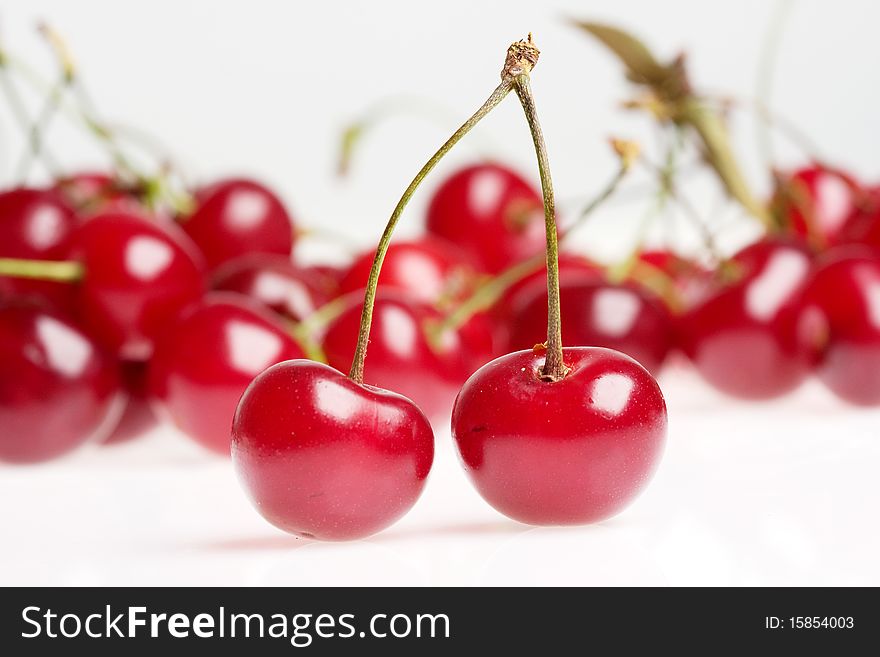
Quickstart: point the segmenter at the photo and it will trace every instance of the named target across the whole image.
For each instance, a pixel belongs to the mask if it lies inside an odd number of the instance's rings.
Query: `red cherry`
[[[83,324],[98,340],[125,360],[147,360],[152,352],[154,339],[185,306],[196,301],[203,293],[205,285],[201,259],[188,239],[173,225],[163,225],[126,213],[111,213],[97,216],[84,223],[74,234],[71,255],[83,263],[85,273],[78,290],[78,313]]]
[[[277,313],[300,322],[332,298],[326,294],[324,281],[318,273],[297,267],[291,262],[289,257],[269,254],[249,254],[231,261],[218,268],[213,277],[213,289],[236,292],[252,297]]]
[[[426,228],[430,234],[452,242],[489,272],[496,273],[515,263],[542,252],[545,244],[545,234],[542,197],[531,185],[509,168],[496,164],[480,164],[461,169],[443,182],[434,195],[428,208]]]
[[[540,287],[547,288],[547,271],[545,264],[510,286],[499,302],[495,304],[494,314],[504,317],[509,317],[511,311],[520,305],[521,295],[529,295]],[[561,282],[566,282],[574,280],[600,280],[604,278],[604,270],[600,265],[579,254],[561,252],[558,257],[559,277]],[[528,288],[529,292],[522,292]]]
[[[391,243],[385,256],[378,285],[384,290],[400,290],[408,293],[415,299],[428,304],[439,305],[460,301],[472,291],[475,285],[477,273],[473,264],[452,245],[428,238],[417,241]],[[340,281],[340,293],[360,291],[366,287],[375,252],[369,251],[356,258]]]
[[[841,232],[838,242],[845,244],[855,243],[865,245],[874,249],[880,251],[880,187],[874,187],[864,191],[858,208],[849,219]]]
[[[252,180],[244,179],[227,179],[203,188],[196,192],[197,206],[193,213],[182,221],[183,228],[205,255],[209,267],[213,268],[236,257],[250,253],[271,253],[290,256],[294,239],[294,227],[291,217],[278,197],[266,187]]]
[[[113,175],[104,172],[86,171],[62,177],[56,180],[53,187],[66,201],[82,215],[92,215],[96,213],[114,211],[142,213],[145,209],[131,189],[125,189]]]
[[[235,293],[216,292],[208,295],[199,303],[182,314],[157,343],[156,350],[150,365],[150,391],[161,402],[171,420],[185,433],[203,446],[222,454],[229,454],[231,420],[241,395],[256,375],[275,363],[303,356],[303,352],[278,320],[257,302]]]
[[[802,237],[809,236],[810,221],[824,243],[833,243],[839,233],[856,209],[860,188],[854,178],[844,171],[817,164],[813,164],[780,176],[770,206],[782,225],[795,235]]]
[[[677,299],[681,302],[684,309],[690,308],[710,294],[712,290],[714,281],[713,272],[695,261],[668,250],[644,250],[637,255],[640,261],[658,270],[672,281]]]
[[[332,299],[340,295],[340,283],[348,268],[347,266],[339,266],[327,264],[316,264],[302,268],[311,276],[315,276],[320,284],[320,288],[327,299]]]
[[[718,291],[683,315],[679,323],[680,345],[704,378],[715,387],[730,395],[746,399],[768,399],[788,393],[803,382],[810,370],[810,351],[800,338],[798,326],[802,310],[801,296],[811,268],[811,254],[801,243],[766,239],[747,247],[732,258],[732,266],[740,271],[740,279]]]
[[[146,363],[138,362],[130,362],[121,364],[121,377],[123,388],[127,395],[124,410],[120,419],[110,436],[103,441],[104,445],[118,444],[140,437],[157,425],[157,419],[149,399],[147,379],[148,368]]]
[[[481,368],[467,381],[456,399],[452,420],[453,436],[467,474],[482,496],[501,513],[519,521],[540,525],[579,524],[603,520],[623,510],[647,484],[660,458],[666,435],[667,417],[664,399],[655,379],[635,361],[616,351],[600,348],[564,348],[564,361],[571,370],[562,380],[550,384],[539,378],[545,357],[530,350],[508,354]]]
[[[633,285],[618,285],[596,280],[574,280],[561,283],[560,292],[563,337],[566,343],[581,346],[605,347],[622,352],[634,358],[651,372],[657,374],[669,352],[673,335],[672,320],[666,307]],[[547,292],[545,286],[521,298],[519,307],[511,316],[510,350],[528,348],[547,339]]]
[[[868,406],[880,404],[880,257],[865,250],[841,249],[830,253],[827,259],[817,268],[809,282],[805,294],[804,330],[809,340],[815,344],[817,340],[825,345],[820,354],[817,370],[822,381],[839,397],[853,404]]]
[[[239,478],[258,511],[273,525],[293,534],[325,540],[347,540],[365,537],[389,526],[407,512],[420,496],[433,461],[433,434],[427,419],[411,401],[397,394],[370,386],[357,384],[329,366],[306,360],[292,360],[273,366],[258,376],[244,393],[235,415],[232,431],[232,459]]]
[[[72,234],[78,223],[73,211],[55,191],[27,188],[17,188],[0,194],[0,257],[47,260],[63,260],[67,257]],[[74,306],[71,285],[57,282],[0,276],[0,298],[32,297],[44,301],[50,307],[68,311]]]
[[[444,317],[434,308],[399,293],[383,292],[376,299],[364,374],[366,383],[397,392],[411,399],[432,419],[447,417],[458,389],[470,374],[491,358],[492,342],[491,328],[485,316],[477,315],[461,330],[444,332],[439,344],[433,345],[429,338],[430,327]],[[349,304],[327,327],[323,343],[323,348],[329,364],[338,370],[347,371],[352,362],[359,330],[363,301],[360,293],[349,296]]]
[[[116,365],[90,338],[60,315],[37,307],[9,306],[0,310],[0,428],[0,461],[15,463],[36,463],[59,457],[87,442],[105,438],[118,419],[122,409]]]

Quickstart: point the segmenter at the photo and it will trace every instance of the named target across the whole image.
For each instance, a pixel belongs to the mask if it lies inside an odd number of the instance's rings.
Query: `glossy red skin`
[[[677,297],[684,309],[690,308],[710,294],[713,284],[713,272],[700,264],[694,261],[667,250],[649,250],[639,253],[638,259],[648,265],[657,269],[671,279]],[[673,310],[682,310],[678,308]]]
[[[485,316],[477,316],[461,330],[449,332],[437,351],[430,346],[425,329],[429,322],[439,321],[443,316],[436,310],[399,293],[383,292],[377,297],[374,307],[369,346],[365,363],[364,379],[365,383],[397,392],[412,400],[431,420],[447,419],[459,387],[471,373],[491,358],[492,346],[491,326]],[[342,313],[328,324],[322,344],[329,365],[341,371],[349,371],[356,346],[363,303],[362,295],[355,293]]]
[[[739,252],[732,260],[734,266],[738,266],[742,276],[737,282],[723,287],[681,317],[678,327],[680,346],[706,381],[731,396],[752,400],[771,399],[791,392],[805,380],[811,369],[811,350],[803,341],[798,328],[803,310],[802,296],[812,263],[811,253],[798,242],[779,240],[763,240]]]
[[[562,320],[562,333],[565,344],[604,347],[620,351],[635,359],[654,375],[659,372],[670,350],[673,339],[673,324],[669,311],[658,301],[649,297],[637,287],[630,285],[618,285],[596,280],[567,281],[560,285],[560,300]],[[532,347],[547,340],[547,291],[541,288],[529,297],[525,298],[511,319],[511,337],[508,347],[510,351]]]
[[[217,269],[212,278],[214,289],[235,292],[254,298],[275,312],[296,321],[303,320],[331,299],[326,293],[324,283],[319,274],[296,266],[291,262],[289,257],[270,254],[249,254],[228,262]]]
[[[0,194],[0,257],[46,260],[64,260],[68,255],[72,235],[78,223],[75,213],[64,201],[62,197],[54,191],[29,188],[16,188]],[[66,283],[0,276],[0,298],[18,298],[27,297],[41,300],[49,307],[68,312],[74,306],[74,292],[71,285]]]
[[[187,435],[203,446],[217,453],[227,455],[230,447],[230,429],[233,415],[243,392],[254,378],[265,369],[281,361],[303,357],[303,351],[278,320],[257,302],[235,293],[214,292],[208,295],[198,304],[185,311],[157,343],[156,350],[150,364],[150,390],[173,423]]]
[[[60,457],[88,442],[106,438],[123,410],[116,364],[85,334],[60,315],[37,307],[9,306],[0,310],[0,439],[0,462],[19,463],[38,463]]]
[[[547,286],[547,275],[546,264],[529,274],[510,286],[495,306],[494,314],[501,317],[509,317],[510,312],[518,307],[523,296],[531,296],[539,288]],[[558,259],[560,283],[575,280],[600,280],[604,278],[604,272],[601,266],[585,257],[576,254],[561,252]]]
[[[148,367],[146,363],[138,362],[128,362],[120,365],[122,387],[125,393],[125,406],[121,417],[110,435],[103,441],[103,445],[113,445],[126,442],[140,437],[152,429],[158,424],[158,420],[150,402],[147,379]]]
[[[564,349],[564,362],[572,369],[563,380],[551,384],[538,379],[546,357],[527,349],[498,358],[480,369],[465,383],[455,403],[452,420],[453,436],[466,473],[485,500],[500,512],[524,523],[539,525],[564,525],[597,522],[617,514],[638,495],[651,478],[662,454],[667,428],[666,405],[658,384],[644,368],[625,355],[609,349],[576,347]]]
[[[274,366],[257,377],[244,394],[235,415],[232,433],[232,459],[239,478],[255,507],[269,522],[287,532],[320,540],[350,540],[366,537],[389,526],[405,514],[420,496],[433,462],[434,440],[432,429],[424,414],[409,400],[397,394],[370,386],[357,384],[329,366],[306,360],[291,360]]]
[[[864,191],[857,209],[849,219],[840,234],[838,242],[842,244],[858,244],[870,247],[880,253],[880,187],[874,187]]]
[[[804,332],[808,342],[825,344],[820,351],[817,367],[817,375],[838,397],[852,404],[863,406],[880,405],[880,257],[865,250],[843,248],[828,254],[827,259],[819,265],[810,280],[805,293]]]
[[[128,213],[109,213],[97,216],[84,223],[73,236],[72,257],[83,263],[85,274],[78,286],[77,309],[80,321],[95,338],[123,360],[147,360],[152,353],[155,337],[171,323],[181,310],[201,297],[206,286],[203,263],[189,240],[174,225],[163,225]]]
[[[457,246],[488,272],[494,273],[543,251],[545,246],[545,234],[542,197],[534,188],[514,171],[499,164],[488,163],[470,166],[459,170],[441,184],[432,198],[427,213],[426,226],[429,234],[449,241]]]
[[[290,215],[278,197],[264,185],[250,179],[226,179],[203,188],[196,192],[197,206],[193,213],[182,221],[183,228],[204,254],[210,268],[214,268],[223,263],[249,253],[271,253],[290,256],[294,240],[294,225]]]
[[[836,242],[839,233],[856,210],[861,189],[853,177],[844,171],[813,164],[783,175],[771,202],[771,209],[785,228],[793,234],[802,238],[810,236],[810,220],[823,245]]]
[[[379,279],[380,290],[400,290],[425,303],[442,306],[461,301],[474,289],[478,275],[475,267],[468,258],[452,245],[435,239],[426,238],[416,241],[392,243],[386,253]],[[375,253],[372,249],[357,257],[340,280],[340,293],[349,293],[363,290],[367,284]]]

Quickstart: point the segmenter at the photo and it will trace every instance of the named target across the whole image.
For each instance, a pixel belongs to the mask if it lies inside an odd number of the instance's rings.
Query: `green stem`
[[[438,150],[423,166],[406,189],[395,207],[380,239],[372,265],[366,288],[357,345],[349,375],[352,380],[358,383],[363,383],[364,367],[378,280],[382,264],[396,226],[404,209],[413,195],[425,178],[441,159],[481,120],[505,98],[512,89],[513,81],[509,78],[503,78],[502,81],[485,102]]]
[[[542,187],[545,218],[548,303],[547,349],[545,363],[541,373],[543,379],[554,382],[563,379],[569,369],[564,362],[561,328],[558,255],[558,237],[555,217],[554,196],[548,156],[530,85],[528,73],[524,72],[515,77],[515,88],[530,128],[535,148]]]
[[[72,282],[80,280],[84,273],[83,265],[75,261],[56,261],[4,258],[0,258],[0,276],[4,276],[64,282]]]
[[[63,96],[72,81],[65,73],[49,91],[44,105],[37,118],[28,129],[29,147],[24,153],[18,168],[18,180],[25,181],[29,175],[34,161],[40,157],[44,149],[44,137],[60,108]]]

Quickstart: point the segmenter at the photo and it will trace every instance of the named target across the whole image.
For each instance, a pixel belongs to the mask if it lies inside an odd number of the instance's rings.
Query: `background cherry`
[[[669,352],[673,337],[673,326],[669,311],[660,302],[633,285],[616,285],[598,280],[571,280],[560,283],[563,340],[569,345],[606,347],[620,351],[634,358],[654,375],[658,373]],[[511,319],[511,333],[508,351],[513,351],[531,347],[546,340],[547,312],[547,293],[546,284],[523,295],[519,300],[520,304]]]
[[[205,283],[201,258],[187,238],[174,226],[152,222],[132,214],[122,213],[109,213],[97,216],[84,223],[74,234],[71,256],[84,264],[84,276],[78,287],[77,308],[82,323],[98,340],[125,360],[146,360],[152,353],[154,339],[177,315],[184,307],[196,301],[204,291]]]
[[[765,239],[750,246],[737,254],[728,266],[737,272],[739,280],[723,287],[683,315],[678,324],[678,333],[681,346],[706,381],[725,393],[745,399],[769,399],[789,392],[801,384],[810,371],[811,359],[810,350],[801,339],[798,326],[803,309],[801,296],[810,271],[812,258],[810,252],[800,242]]]
[[[380,290],[402,290],[421,302],[441,306],[460,301],[472,291],[475,285],[477,274],[476,268],[468,258],[454,246],[435,239],[425,238],[417,241],[391,243],[386,253],[379,280]],[[358,292],[366,287],[375,252],[371,249],[355,259],[341,279],[339,288],[341,293]]]
[[[466,377],[491,358],[492,348],[491,326],[485,316],[478,315],[461,329],[444,333],[438,345],[431,345],[428,333],[432,325],[440,322],[444,316],[433,308],[400,292],[379,292],[374,307],[369,353],[365,363],[364,378],[365,383],[397,392],[412,400],[430,419],[447,418],[456,394]],[[323,348],[329,364],[339,370],[346,368],[352,361],[359,331],[363,301],[360,294],[349,295],[349,304],[327,327],[323,342]]]
[[[45,260],[63,260],[67,257],[73,233],[78,223],[75,214],[59,194],[54,191],[20,187],[0,193],[0,257]],[[45,301],[47,305],[66,311],[73,307],[73,293],[70,285],[60,282],[0,276],[0,298],[33,297]]]
[[[326,291],[326,284],[320,273],[294,265],[288,256],[269,254],[248,254],[226,263],[218,268],[212,277],[214,289],[236,292],[252,297],[277,313],[296,321],[300,321],[311,315],[314,311],[328,302],[331,298]]]
[[[278,197],[264,185],[250,179],[234,178],[220,181],[196,191],[196,207],[192,214],[182,219],[182,227],[204,254],[210,269],[237,257],[249,253],[271,253],[290,256],[294,240],[294,227],[291,217]]]
[[[406,513],[420,496],[434,459],[433,432],[426,418],[413,403],[398,394],[356,383],[329,366],[306,360],[291,360],[274,366],[259,375],[245,391],[235,415],[232,433],[232,458],[238,477],[256,508],[269,522],[287,532],[324,540],[345,540],[365,537],[390,525]]]
[[[37,307],[12,305],[0,308],[0,428],[0,461],[16,463],[37,463],[59,457],[92,440],[99,440],[108,436],[123,409],[116,364],[85,334],[60,315]]]
[[[496,273],[515,263],[542,252],[544,247],[543,201],[540,194],[516,172],[500,164],[488,163],[469,166],[458,171],[441,184],[432,197],[427,213],[426,226],[429,233],[453,243],[489,272]]]
[[[158,420],[150,402],[147,379],[148,367],[147,363],[141,362],[126,362],[120,364],[122,388],[125,394],[124,410],[121,417],[110,435],[102,443],[106,445],[119,444],[139,437],[148,432],[158,424]]]
[[[853,404],[868,406],[880,404],[880,257],[866,250],[856,248],[842,249],[829,253],[811,277],[805,293],[804,335],[809,343],[822,346],[819,352],[817,371],[820,378],[837,396]]]
[[[185,311],[168,329],[158,342],[150,366],[150,393],[159,400],[171,421],[186,434],[205,447],[222,454],[229,454],[230,429],[232,418],[242,393],[256,375],[277,362],[302,357],[303,352],[278,319],[257,302],[235,293],[214,292],[207,295],[201,302]]]
[[[99,171],[83,171],[59,178],[54,182],[53,189],[72,207],[82,216],[88,216],[98,213],[112,211],[135,212],[146,212],[134,188],[126,189],[120,180],[111,174]]]
[[[576,347],[564,349],[564,361],[571,369],[564,378],[550,384],[539,377],[546,357],[530,350],[512,353],[497,359],[480,369],[466,382],[456,400],[452,420],[453,437],[468,476],[488,503],[505,515],[522,522],[541,525],[577,524],[600,521],[622,511],[647,484],[662,454],[667,424],[666,407],[661,391],[649,373],[631,358],[609,349]]]

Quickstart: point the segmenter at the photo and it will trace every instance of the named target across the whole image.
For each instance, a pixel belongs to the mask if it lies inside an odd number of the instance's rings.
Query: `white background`
[[[207,456],[168,428],[130,445],[83,451],[66,460],[42,467],[0,468],[0,584],[879,584],[880,413],[844,408],[813,382],[791,398],[766,404],[741,404],[716,396],[687,371],[673,368],[661,380],[670,406],[670,436],[665,460],[652,486],[628,511],[602,525],[570,529],[534,529],[508,521],[483,504],[459,471],[445,429],[438,429],[438,459],[424,497],[406,519],[374,538],[350,544],[315,544],[278,533],[249,507],[227,462]],[[643,36],[663,57],[688,49],[696,86],[742,97],[754,95],[763,36],[774,2],[367,2],[65,2],[0,3],[0,33],[6,46],[50,75],[53,66],[32,26],[44,18],[65,35],[103,115],[157,134],[197,181],[235,172],[253,174],[277,186],[303,223],[345,232],[364,247],[375,239],[397,197],[426,156],[494,88],[506,44],[532,30],[543,54],[533,79],[562,207],[573,210],[608,178],[615,164],[603,141],[611,134],[638,138],[650,149],[654,138],[644,117],[622,114],[615,105],[629,93],[615,60],[564,23],[565,15],[621,22]],[[771,104],[806,131],[824,156],[869,180],[880,178],[877,142],[876,28],[880,5],[854,1],[796,1],[782,37]],[[333,176],[340,127],[378,100],[398,93],[434,101],[440,121],[405,116],[383,123],[365,140],[348,181]],[[512,100],[498,110],[442,165],[440,173],[483,153],[503,158],[533,176],[533,155],[520,110]],[[645,209],[645,198],[611,205],[582,236],[583,247],[608,258],[622,254]],[[70,167],[102,164],[101,151],[59,122],[51,141]],[[740,154],[757,189],[766,191],[753,121],[738,113],[733,125]],[[12,182],[21,141],[8,115],[0,113],[0,181]],[[686,189],[706,214],[717,210],[719,194],[711,181],[697,176]],[[417,198],[401,232],[416,233],[426,193]],[[780,139],[777,150],[782,163],[797,163],[802,156]]]

